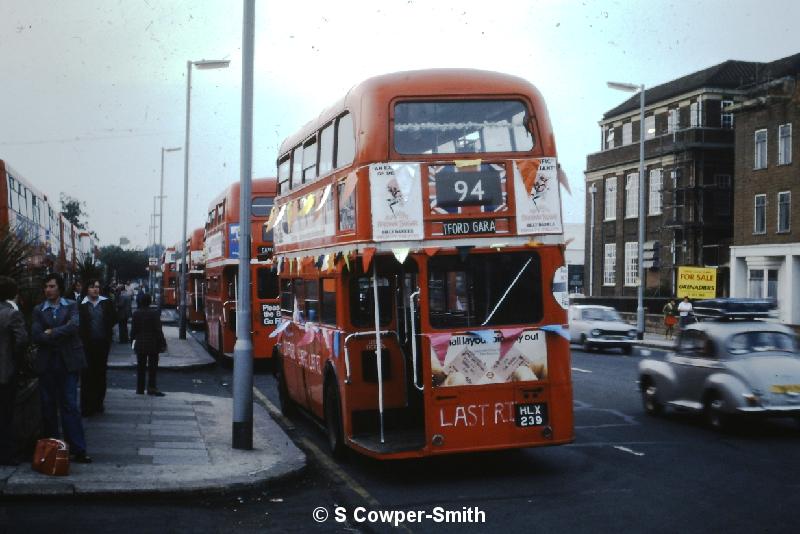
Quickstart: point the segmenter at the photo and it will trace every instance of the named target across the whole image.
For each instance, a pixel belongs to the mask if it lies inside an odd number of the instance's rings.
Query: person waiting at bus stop
[[[150,308],[151,298],[150,294],[144,294],[141,299],[141,305],[133,314],[130,336],[134,343],[134,350],[137,356],[137,394],[145,394],[145,371],[147,371],[147,395],[160,396],[166,395],[157,389],[156,377],[160,352],[166,352],[166,340],[162,328],[160,312],[157,308]]]
[[[16,447],[13,423],[13,419],[17,386],[17,369],[27,345],[28,338],[23,317],[19,311],[15,302],[18,291],[18,286],[12,278],[5,276],[0,276],[0,465],[18,465],[15,455]]]
[[[84,431],[78,404],[78,391],[79,372],[86,367],[86,360],[79,334],[79,312],[77,303],[62,297],[65,288],[63,278],[54,272],[45,277],[44,284],[45,301],[34,308],[32,323],[32,339],[38,346],[38,357],[41,362],[42,372],[39,378],[44,436],[56,438],[60,437],[59,426],[59,413],[64,436],[77,463],[91,463],[92,459],[88,456]]]
[[[125,286],[121,284],[117,287],[115,303],[118,325],[118,330],[119,342],[122,344],[126,344],[129,342],[128,337],[128,321],[131,315],[131,300],[126,290]]]
[[[104,401],[107,387],[106,382],[108,356],[112,337],[113,328],[116,323],[116,315],[113,302],[100,294],[101,288],[100,280],[90,279],[87,285],[87,294],[83,299],[79,307],[80,319],[80,334],[87,360],[87,367],[82,374],[81,383],[81,407],[83,416],[89,416],[104,412]]]

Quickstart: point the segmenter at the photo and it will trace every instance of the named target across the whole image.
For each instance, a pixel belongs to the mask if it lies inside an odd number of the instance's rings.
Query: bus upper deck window
[[[305,183],[312,181],[317,177],[317,145],[316,138],[315,138],[307,143],[303,146],[302,159],[303,157],[302,170],[302,181]]]
[[[322,176],[333,170],[334,129],[332,124],[330,124],[321,130],[320,135],[319,171],[319,175]]]
[[[270,211],[272,208],[274,199],[271,197],[254,197],[251,206],[251,215],[254,217],[269,217]]]
[[[476,101],[418,101],[397,103],[394,108],[394,149],[401,154],[447,154],[501,152],[529,152],[534,146],[533,136],[528,127],[526,107],[520,100],[480,100]]]
[[[352,116],[348,113],[339,118],[336,122],[336,157],[335,166],[338,168],[352,163],[355,155],[355,136],[353,126]]]

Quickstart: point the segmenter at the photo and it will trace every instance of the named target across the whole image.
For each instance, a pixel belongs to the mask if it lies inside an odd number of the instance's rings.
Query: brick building
[[[681,265],[718,266],[718,295],[728,294],[729,247],[732,243],[732,186],[734,170],[734,142],[733,115],[726,107],[746,100],[746,88],[759,80],[759,69],[764,64],[731,60],[645,90],[645,242],[645,296],[667,296],[675,294],[676,267]],[[586,290],[593,296],[636,296],[638,283],[638,187],[640,123],[639,98],[638,93],[604,115],[600,122],[601,150],[587,156],[586,181]]]
[[[759,75],[760,82],[749,87],[744,101],[725,109],[735,115],[734,220],[733,246],[731,250],[731,295],[741,297],[767,297],[777,299],[780,321],[800,326],[800,219],[796,216],[800,211],[800,144],[792,131],[800,122],[800,54],[762,65]]]

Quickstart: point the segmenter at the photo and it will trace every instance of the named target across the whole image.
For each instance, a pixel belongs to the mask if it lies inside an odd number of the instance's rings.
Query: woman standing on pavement
[[[134,350],[137,356],[137,394],[145,394],[145,369],[147,373],[147,395],[164,396],[156,387],[156,377],[160,352],[166,351],[166,342],[161,323],[160,312],[157,308],[150,308],[151,298],[149,294],[144,294],[141,298],[141,304],[133,314],[130,337],[134,344]]]
[[[670,339],[673,337],[674,327],[677,322],[677,308],[674,299],[670,299],[670,301],[663,307],[662,312],[664,316],[665,332],[665,339]]]

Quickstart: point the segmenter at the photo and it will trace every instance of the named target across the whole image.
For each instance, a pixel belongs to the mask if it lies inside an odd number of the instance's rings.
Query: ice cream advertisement
[[[517,223],[517,233],[521,235],[562,233],[561,207],[556,158],[539,158],[531,160],[519,160],[514,162],[514,175],[515,203]]]

